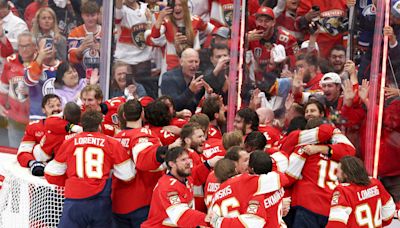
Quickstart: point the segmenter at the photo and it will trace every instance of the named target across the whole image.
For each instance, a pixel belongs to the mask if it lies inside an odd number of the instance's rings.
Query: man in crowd
[[[61,61],[56,58],[56,49],[54,44],[48,46],[48,38],[44,37],[38,42],[38,53],[35,60],[33,60],[25,70],[24,80],[25,84],[29,87],[30,109],[30,113],[29,120],[36,120],[45,118],[40,108],[40,104],[44,95],[54,93],[54,82],[58,66],[61,64]]]
[[[0,43],[1,49],[9,42],[12,46],[14,50],[18,50],[18,35],[23,32],[25,31],[29,31],[27,25],[24,20],[23,20],[19,17],[13,14],[13,13],[10,9],[9,1],[7,0],[1,0],[0,3]]]
[[[392,198],[378,179],[369,177],[367,172],[361,160],[352,156],[346,156],[341,159],[337,169],[337,176],[340,183],[333,191],[329,216],[329,220],[327,226],[328,228],[353,227],[363,227],[380,226],[384,227],[390,224],[395,212],[395,205]]]
[[[193,112],[196,108],[200,100],[204,93],[203,87],[205,83],[202,76],[197,77],[195,76],[199,66],[199,56],[196,50],[189,48],[182,52],[180,63],[181,67],[168,71],[162,76],[161,89],[162,94],[165,95],[171,96],[176,106],[176,110],[179,111],[183,109],[188,109]]]
[[[32,33],[27,32],[23,32],[18,35],[18,52],[13,54],[6,59],[3,70],[0,83],[0,116],[6,117],[8,120],[8,132],[9,146],[16,148],[18,147],[24,134],[24,130],[29,121],[29,104],[28,89],[24,82],[24,69],[33,59],[35,55],[36,47]]]
[[[225,79],[229,76],[227,71],[229,66],[230,59],[228,46],[224,45],[215,45],[217,44],[211,46],[210,53],[211,53],[210,60],[212,64],[209,68],[205,69],[204,74],[204,79],[211,87],[216,94],[221,95],[227,100],[228,82],[229,81]]]
[[[100,8],[96,2],[97,1],[85,1],[81,7],[81,14],[84,24],[77,27],[72,30],[68,36],[68,58],[70,62],[74,65],[78,72],[81,78],[87,77],[85,69],[90,69],[99,68],[100,64],[100,41],[102,36],[101,25],[98,24],[98,19],[100,12]]]
[[[194,199],[193,190],[193,183],[190,177],[192,170],[192,163],[188,151],[181,147],[170,149],[166,154],[165,159],[169,172],[160,178],[153,192],[148,220],[143,223],[141,227],[143,228],[152,227],[168,227],[173,226],[186,227],[207,226],[206,220],[206,214],[202,212],[193,209],[194,207],[193,203]]]
[[[63,144],[53,160],[49,162],[45,169],[45,177],[49,183],[65,186],[65,200],[63,208],[63,212],[59,227],[85,227],[89,226],[98,227],[105,227],[111,225],[111,182],[109,178],[113,168],[113,176],[124,181],[130,181],[136,175],[135,166],[129,155],[118,141],[99,132],[100,123],[104,120],[101,113],[96,111],[86,111],[82,116],[81,122],[84,132],[68,140]],[[96,211],[91,209],[96,207]]]

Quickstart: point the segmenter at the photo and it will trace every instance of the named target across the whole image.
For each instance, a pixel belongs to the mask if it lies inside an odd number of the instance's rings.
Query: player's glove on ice
[[[29,164],[31,171],[32,175],[37,176],[44,176],[44,172],[45,166],[42,162],[36,161],[30,161]]]

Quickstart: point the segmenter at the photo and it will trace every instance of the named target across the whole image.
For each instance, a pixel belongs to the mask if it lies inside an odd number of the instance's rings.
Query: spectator
[[[3,49],[5,45],[9,42],[12,46],[14,50],[17,50],[17,38],[20,33],[24,31],[28,31],[28,28],[26,24],[22,19],[17,16],[16,16],[11,12],[10,7],[7,0],[0,0],[0,44],[1,49]]]
[[[309,39],[309,33],[307,32],[309,29],[309,24],[313,21],[318,21],[320,25],[319,29],[324,31],[320,34],[319,34],[317,38],[317,42],[319,46],[321,55],[323,57],[327,57],[332,47],[338,44],[343,44],[343,35],[340,33],[347,28],[341,27],[343,21],[347,14],[346,13],[347,8],[346,5],[346,0],[332,1],[325,0],[323,1],[305,0],[301,0],[297,9],[296,27],[299,31],[303,31],[305,35],[305,40]],[[313,7],[318,5],[318,8]],[[329,13],[334,12],[336,13]]]
[[[69,61],[73,64],[77,70],[81,78],[86,76],[85,70],[91,68],[99,68],[100,62],[100,41],[102,36],[101,25],[97,24],[100,11],[99,5],[93,1],[87,1],[82,4],[81,11],[84,24],[76,28],[71,31],[68,37],[68,44],[69,48],[68,53],[68,57]]]
[[[238,111],[235,117],[233,125],[234,129],[237,130],[241,131],[244,136],[244,139],[250,133],[254,131],[258,131],[259,123],[259,118],[256,112],[248,108],[245,108]]]
[[[213,67],[213,65],[210,60],[210,56],[211,52],[210,48],[216,45],[225,45],[229,47],[230,33],[229,28],[225,27],[221,27],[214,31],[212,35],[212,39],[210,41],[211,44],[205,43],[202,48],[203,49],[199,50],[200,62],[200,71],[204,72],[208,68]]]
[[[58,66],[61,64],[61,61],[56,58],[56,50],[54,45],[50,46],[46,45],[47,41],[47,37],[45,37],[40,40],[38,45],[39,49],[36,59],[30,63],[28,67],[25,70],[24,80],[25,84],[29,86],[30,108],[30,114],[29,119],[31,120],[44,119],[45,117],[42,112],[40,106],[43,96],[47,94],[54,94],[54,82]]]
[[[8,57],[5,63],[0,83],[0,116],[8,117],[8,138],[10,147],[18,147],[24,134],[25,128],[29,121],[29,104],[28,89],[23,80],[24,70],[24,65],[28,64],[33,60],[36,50],[35,40],[31,33],[27,32],[22,32],[18,37],[18,52]],[[6,108],[8,104],[9,108]]]
[[[135,82],[133,78],[133,84],[127,86],[126,78],[129,72],[128,68],[131,67],[127,64],[122,62],[115,62],[113,65],[113,76],[112,80],[111,85],[110,97],[127,96],[130,94],[134,94],[139,98],[145,96],[147,96],[145,88],[139,83]],[[134,91],[129,91],[128,87],[129,88]]]
[[[67,1],[63,0],[48,0],[48,6],[53,9],[56,14],[58,23],[59,29],[62,35],[66,37],[68,37],[68,36],[72,30],[82,23],[81,13],[80,10],[81,4],[81,0],[71,0]]]
[[[341,74],[342,74],[344,70],[344,66],[346,62],[346,50],[344,46],[340,45],[336,45],[330,50],[328,60],[329,58],[329,63],[331,64],[334,69],[334,72],[340,75]]]
[[[47,7],[48,5],[48,1],[44,0],[35,0],[27,6],[24,13],[24,19],[30,31],[32,28],[32,24],[35,16],[38,10],[44,7]]]
[[[166,65],[164,64],[161,69],[162,73],[168,70],[171,70],[179,65],[179,57],[184,50],[190,47],[198,50],[200,49],[199,36],[199,31],[203,31],[207,34],[211,33],[214,28],[212,24],[203,22],[199,17],[191,17],[188,6],[188,0],[176,0],[174,8],[166,7],[160,12],[156,21],[151,30],[151,33],[146,37],[146,41],[153,46],[165,47],[164,56],[164,61],[166,61]]]
[[[88,84],[93,84],[91,85],[97,84],[99,78],[97,69],[94,70],[89,80],[85,78],[80,78],[77,72],[69,62],[63,62],[58,66],[54,83],[55,90],[55,94],[61,98],[62,106],[63,107],[69,102],[77,103],[79,99],[80,95],[80,91]]]
[[[303,39],[303,34],[295,27],[296,11],[298,7],[300,0],[287,0],[286,3],[286,7],[284,12],[278,17],[277,18],[276,23],[278,27],[287,31],[297,39],[297,40],[302,41]]]
[[[117,60],[127,63],[131,66],[132,74],[127,75],[126,82],[127,85],[134,84],[136,81],[144,86],[148,95],[154,98],[156,98],[158,94],[157,81],[151,78],[151,60],[152,48],[146,44],[144,37],[145,29],[149,29],[152,22],[151,17],[151,13],[146,4],[135,0],[133,1],[125,1],[124,5],[122,0],[117,0],[116,3],[115,16],[116,22],[120,23],[121,29],[121,33],[117,41],[114,56]]]
[[[32,26],[32,32],[37,39],[38,39],[44,36],[49,36],[53,38],[54,45],[57,51],[57,58],[63,61],[67,61],[67,42],[65,37],[61,35],[57,23],[57,19],[54,11],[51,8],[46,7],[39,9],[34,19]]]
[[[171,70],[165,73],[162,78],[161,87],[161,91],[163,95],[167,95],[172,97],[176,106],[176,110],[179,111],[183,109],[188,109],[193,112],[194,112],[200,100],[204,93],[203,87],[205,83],[202,76],[196,78],[195,74],[199,66],[199,57],[197,51],[190,48],[185,50],[182,54],[181,61],[181,67]]]
[[[212,45],[211,49],[211,53],[210,60],[212,65],[204,71],[204,80],[210,85],[213,90],[213,92],[224,97],[225,104],[227,100],[227,94],[229,86],[228,80],[225,80],[228,76],[230,57],[229,56],[229,50],[228,46],[224,45]]]

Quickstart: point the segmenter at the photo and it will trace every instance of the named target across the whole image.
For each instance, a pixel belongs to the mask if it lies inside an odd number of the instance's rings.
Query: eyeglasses
[[[25,49],[30,48],[34,45],[31,44],[27,44],[29,45],[18,45],[18,49],[25,50]]]

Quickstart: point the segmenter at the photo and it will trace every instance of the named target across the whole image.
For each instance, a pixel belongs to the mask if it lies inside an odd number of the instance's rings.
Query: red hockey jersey
[[[215,193],[219,188],[220,184],[215,175],[214,171],[212,171],[208,176],[204,188],[205,202],[207,209],[210,209],[212,198]]]
[[[20,144],[19,149],[18,147],[17,159],[19,163],[22,167],[28,167],[28,164],[30,160],[35,160],[34,156],[33,155],[33,150],[35,146],[35,145],[39,145],[41,138],[45,135],[44,124],[45,120],[37,120],[35,121],[31,121],[27,126],[25,130],[25,133]]]
[[[150,205],[150,202],[153,190],[158,180],[164,172],[163,168],[157,169],[162,165],[156,159],[156,154],[157,148],[161,145],[158,138],[152,134],[150,130],[146,128],[140,128],[136,129],[131,129],[123,130],[116,135],[115,137],[123,146],[133,158],[136,165],[136,170],[137,172],[135,178],[129,182],[125,182],[113,177],[112,193],[113,213],[126,214],[145,206]]]
[[[267,142],[266,148],[268,148],[277,147],[280,140],[281,140],[282,136],[280,131],[273,127],[265,125],[259,125],[258,131],[262,132],[266,138]]]
[[[330,201],[333,190],[337,185],[338,181],[336,174],[338,163],[321,154],[315,154],[310,156],[303,152],[302,147],[298,147],[289,157],[289,166],[286,173],[291,181],[292,182],[296,181],[293,186],[292,199],[292,206],[301,206],[317,214],[328,216],[330,208]],[[350,156],[355,154],[346,154]]]
[[[8,103],[9,107],[7,117],[17,122],[24,124],[28,124],[29,120],[29,102],[28,89],[23,80],[24,78],[24,67],[17,54],[13,54],[7,58],[4,64],[0,82],[0,103],[4,108]]]
[[[125,181],[131,180],[135,175],[135,167],[133,162],[129,155],[117,140],[98,132],[83,132],[64,142],[53,160],[49,162],[45,169],[45,176],[49,183],[60,185],[65,184],[65,198],[80,199],[87,198],[95,195],[102,191],[110,174],[111,168],[115,177]]]
[[[142,228],[171,227],[186,227],[207,226],[205,219],[206,214],[198,211],[194,210],[193,199],[193,192],[192,187],[193,185],[189,178],[184,183],[169,174],[165,174],[160,178],[153,192],[150,210],[148,218],[141,226]]]
[[[270,172],[269,174],[257,175],[241,174],[229,179],[220,185],[219,189],[214,195],[212,200],[211,209],[220,216],[224,216],[218,222],[219,227],[262,227],[266,224],[266,219],[269,218],[271,223],[276,224],[278,220],[281,221],[281,217],[277,218],[278,214],[277,209],[281,210],[282,206],[280,206],[284,192],[282,186],[287,183],[285,176],[276,172]],[[246,185],[246,189],[242,187]],[[266,212],[270,209],[270,213]]]
[[[343,228],[347,227],[352,228],[358,227],[362,228],[375,227],[383,227],[389,225],[391,222],[395,212],[395,205],[392,198],[382,185],[379,180],[371,177],[371,183],[367,186],[362,186],[353,184],[343,183],[336,187],[332,195],[331,206],[327,228]]]
[[[171,132],[168,131],[163,129],[163,127],[161,127],[149,125],[148,127],[153,133],[155,135],[159,138],[163,146],[169,145],[175,142],[179,137]]]

